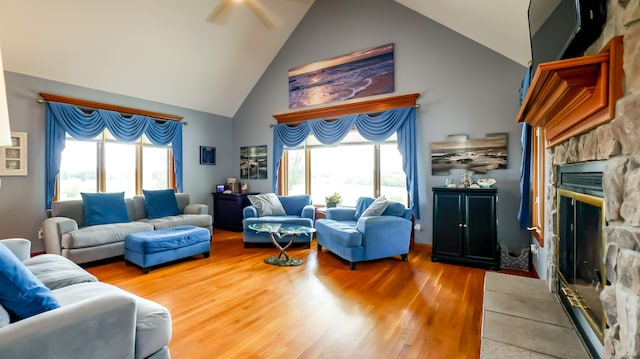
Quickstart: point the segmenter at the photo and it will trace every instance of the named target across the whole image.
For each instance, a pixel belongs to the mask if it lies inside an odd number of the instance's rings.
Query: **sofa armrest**
[[[408,251],[411,235],[412,222],[402,217],[390,216],[374,216],[370,217],[361,217],[357,223],[357,230],[363,234],[363,245],[368,247],[378,242],[386,246],[393,246],[406,247]]]
[[[183,214],[208,214],[208,205],[202,204],[189,204],[187,205],[186,205],[183,211]]]
[[[307,205],[303,207],[301,214],[301,218],[310,218],[308,219],[314,220],[315,218],[315,207],[312,205]]]
[[[326,218],[339,221],[354,221],[355,212],[355,208],[333,207],[335,208],[326,208]]]
[[[11,238],[5,239],[0,240],[0,242],[4,245],[21,261],[23,261],[30,258],[31,241],[23,238]]]
[[[78,225],[75,220],[65,217],[52,217],[47,219],[43,222],[42,231],[43,229],[45,251],[48,253],[57,254],[61,254],[61,243],[63,234],[78,230]]]
[[[250,205],[243,209],[243,217],[244,219],[249,218],[256,218],[258,217],[258,213],[256,208],[254,206]]]
[[[120,294],[108,294],[45,312],[11,324],[0,329],[0,353],[7,358],[40,358],[45,357],[56,358],[134,358],[135,345],[136,307],[135,298]]]

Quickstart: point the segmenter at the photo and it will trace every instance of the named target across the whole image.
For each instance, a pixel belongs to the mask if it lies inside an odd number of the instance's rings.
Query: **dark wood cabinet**
[[[213,221],[216,228],[226,229],[236,231],[243,231],[243,209],[251,204],[247,197],[248,195],[257,194],[257,193],[233,194],[235,193],[223,193],[213,192]]]
[[[446,261],[464,264],[487,266],[493,269],[499,269],[500,255],[497,240],[497,225],[496,210],[498,199],[497,188],[481,189],[442,188],[437,187],[433,189],[433,238],[432,261]]]

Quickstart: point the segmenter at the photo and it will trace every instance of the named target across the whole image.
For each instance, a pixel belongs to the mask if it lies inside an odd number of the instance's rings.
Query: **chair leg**
[[[317,245],[317,251],[320,252],[322,251],[322,245],[318,244]]]
[[[210,257],[210,253],[209,251],[204,253],[203,254],[204,258],[208,258]]]
[[[356,263],[354,262],[349,262],[349,269],[351,270],[355,270],[356,268]]]
[[[401,257],[403,261],[408,261],[408,254],[402,254]]]

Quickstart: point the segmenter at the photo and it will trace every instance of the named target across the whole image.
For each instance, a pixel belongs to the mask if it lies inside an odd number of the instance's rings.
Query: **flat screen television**
[[[531,0],[528,11],[532,59],[532,64],[534,71],[540,63],[582,56],[584,52],[601,34],[607,15],[606,8],[607,0]]]

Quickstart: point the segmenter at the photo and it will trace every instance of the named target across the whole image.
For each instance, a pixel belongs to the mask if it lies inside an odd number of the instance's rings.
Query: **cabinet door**
[[[433,255],[439,254],[450,256],[460,256],[463,254],[462,241],[463,228],[461,226],[463,222],[462,213],[462,203],[463,195],[458,193],[438,192],[434,192],[434,218],[433,225],[434,231],[433,236]]]
[[[468,193],[465,202],[466,228],[464,239],[465,245],[465,254],[469,258],[492,260],[496,258],[497,249],[496,206],[495,195],[479,193],[475,194]]]

